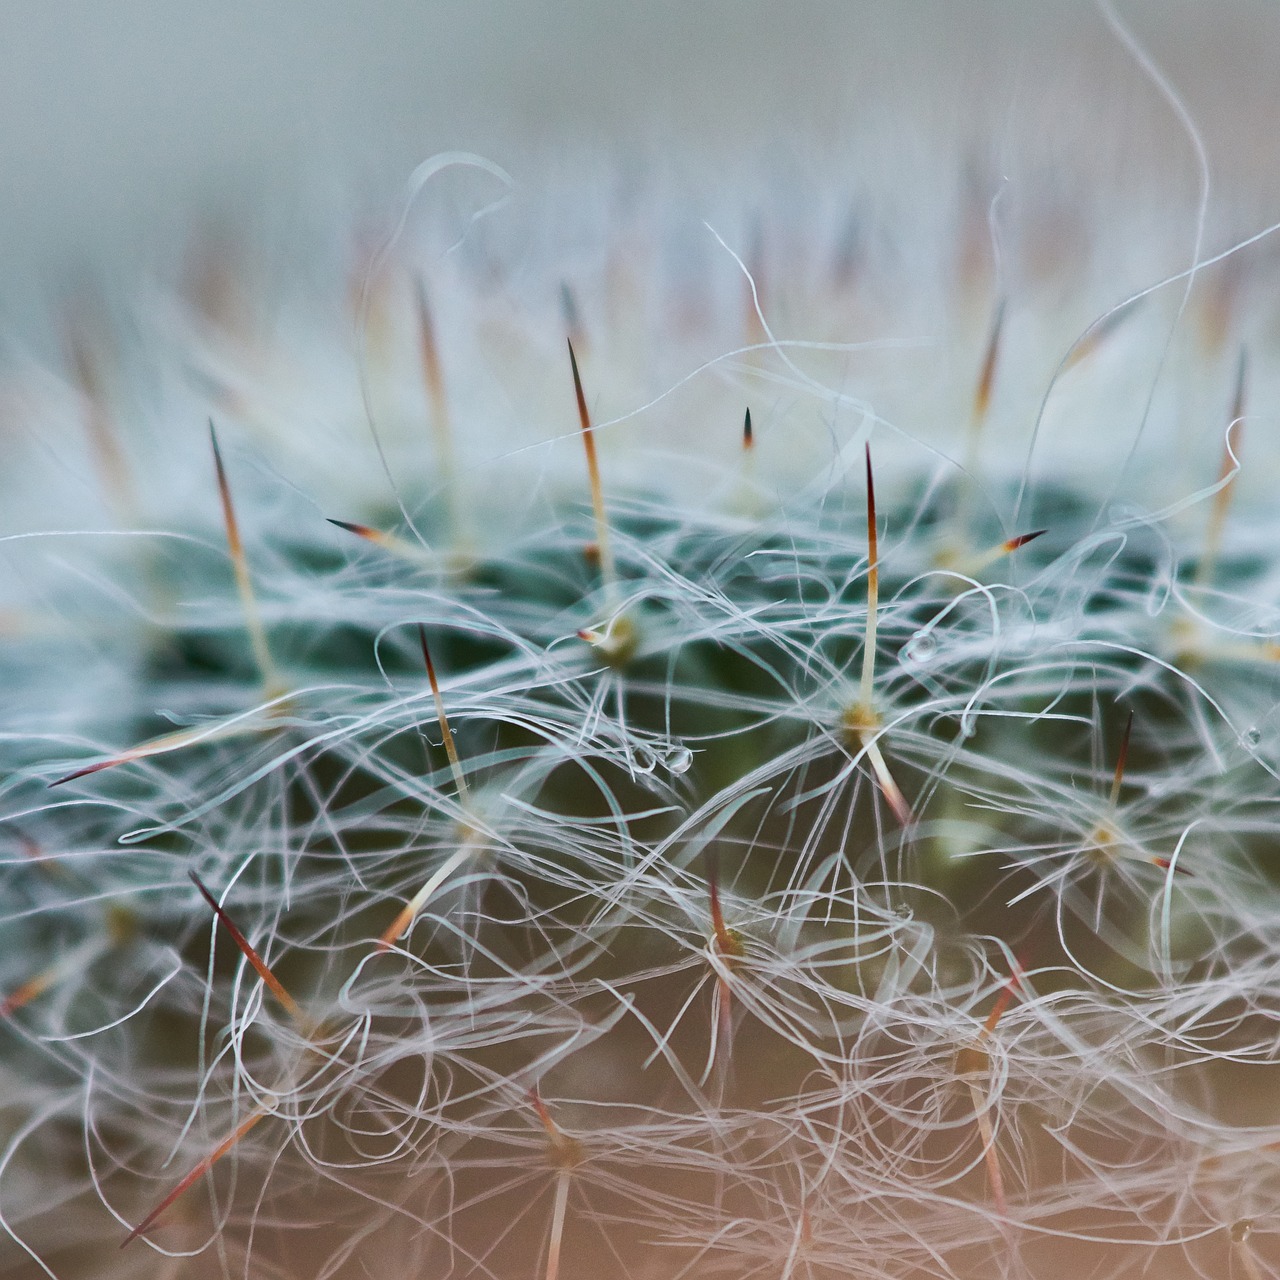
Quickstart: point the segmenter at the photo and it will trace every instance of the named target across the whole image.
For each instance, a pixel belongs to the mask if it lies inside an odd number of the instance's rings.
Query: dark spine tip
[[[1031,532],[1019,535],[1010,540],[1009,550],[1014,551],[1023,547],[1047,533],[1047,529],[1043,528]]]
[[[85,777],[109,767],[109,762],[105,762],[83,767],[72,771],[48,783],[48,788],[52,789],[81,778]]]

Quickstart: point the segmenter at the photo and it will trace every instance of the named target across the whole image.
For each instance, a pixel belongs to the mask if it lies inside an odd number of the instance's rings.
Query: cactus
[[[630,1276],[846,1277],[1274,1274],[1277,1159],[1275,984],[1280,891],[1274,860],[1278,627],[1264,432],[1243,433],[1272,365],[1267,265],[1243,239],[1191,274],[1116,208],[1088,253],[1064,258],[1053,221],[1023,209],[1015,251],[993,272],[979,205],[952,198],[933,222],[816,199],[787,213],[726,215],[715,229],[672,209],[659,184],[626,215],[567,218],[555,192],[389,242],[354,270],[352,328],[287,317],[271,331],[245,271],[141,308],[114,342],[78,314],[63,384],[27,372],[30,421],[74,480],[15,492],[8,550],[0,1135],[4,1274],[192,1276]]]

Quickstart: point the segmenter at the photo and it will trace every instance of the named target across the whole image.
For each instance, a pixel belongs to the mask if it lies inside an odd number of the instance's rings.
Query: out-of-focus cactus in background
[[[1270,479],[1279,463],[1274,181],[1200,75],[1178,84],[1193,20],[1149,31],[1104,7],[1019,19],[984,8],[956,55],[981,67],[984,30],[1015,64],[957,120],[929,118],[927,35],[868,7],[866,65],[915,47],[908,98],[880,89],[854,119],[849,80],[747,141],[672,107],[622,124],[601,111],[589,147],[510,141],[424,160],[399,198],[317,201],[292,236],[196,215],[188,250],[119,285],[119,244],[98,244],[107,286],[68,273],[5,364],[4,717],[0,743],[0,1273],[18,1276],[679,1276],[779,1277],[1268,1276],[1279,1266],[1280,1074],[1276,1045],[1280,915],[1280,564]],[[801,85],[799,50],[859,36],[853,8],[800,27],[777,55],[786,83]],[[707,25],[740,61],[728,11]],[[1080,119],[1052,123],[1076,85]]]

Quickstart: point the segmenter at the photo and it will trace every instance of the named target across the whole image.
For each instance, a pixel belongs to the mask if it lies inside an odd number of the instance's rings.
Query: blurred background
[[[885,165],[927,163],[938,147],[985,151],[999,166],[1052,165],[1060,153],[1122,175],[1136,167],[1158,174],[1179,198],[1195,196],[1193,153],[1181,124],[1093,4],[1080,0],[653,0],[629,4],[592,0],[177,0],[11,0],[0,9],[0,323],[12,327],[36,298],[87,263],[144,259],[203,221],[249,209],[304,219],[327,201],[378,200],[396,191],[416,164],[440,149],[466,148],[488,154],[522,180],[560,153],[585,151],[711,154],[819,145],[876,133]],[[1280,90],[1280,6],[1267,0],[1122,0],[1117,11],[1177,88],[1209,148],[1217,199],[1254,206],[1264,219],[1280,198],[1276,119]]]

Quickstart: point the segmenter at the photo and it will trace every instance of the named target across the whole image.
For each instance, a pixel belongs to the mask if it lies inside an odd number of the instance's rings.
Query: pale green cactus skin
[[[4,1275],[580,1277],[1265,1276],[1278,1264],[1280,876],[1276,864],[1280,628],[1274,504],[1274,270],[1249,246],[1187,279],[1175,232],[1158,245],[1112,209],[1089,246],[1057,258],[1056,224],[1025,208],[996,275],[978,202],[949,196],[929,224],[837,200],[744,201],[711,227],[658,184],[629,208],[569,223],[555,191],[485,215],[394,240],[352,269],[351,340],[334,299],[280,307],[271,327],[252,281],[222,263],[219,282],[137,310],[131,344],[82,333],[62,380],[29,372],[28,427],[67,472],[15,494],[8,552],[0,968],[0,1205]],[[602,480],[596,519],[581,446],[590,437]],[[579,421],[565,333],[574,341],[589,432]],[[207,432],[213,418],[227,489],[222,510]]]

